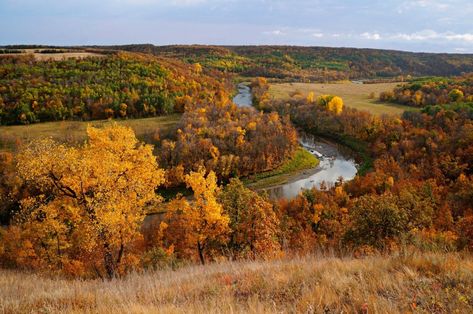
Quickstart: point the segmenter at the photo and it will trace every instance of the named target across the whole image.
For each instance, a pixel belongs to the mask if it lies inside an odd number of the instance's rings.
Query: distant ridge
[[[158,46],[151,44],[128,44],[130,45],[92,46],[60,46],[38,45],[15,45],[1,46],[0,49],[32,49],[51,48],[115,50],[122,51],[137,52],[179,59],[189,63],[199,63],[208,68],[233,73],[244,76],[264,76],[270,78],[282,80],[323,81],[370,79],[395,79],[408,76],[456,76],[473,72],[473,54],[451,53],[431,53],[365,48],[344,48],[264,45],[259,46],[249,45],[222,46],[214,45],[174,45]]]
[[[198,62],[206,67],[239,74],[245,76],[263,76],[279,79],[288,79],[321,81],[328,80],[391,78],[401,76],[456,76],[473,71],[473,54],[424,53],[364,48],[342,48],[287,46],[225,46],[203,45],[179,45],[157,46],[150,44],[136,44],[134,45],[104,46],[94,46],[95,48],[121,50],[146,53],[175,58],[192,63]]]

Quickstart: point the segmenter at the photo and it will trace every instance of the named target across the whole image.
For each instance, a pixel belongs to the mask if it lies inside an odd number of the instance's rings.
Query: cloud
[[[274,30],[272,31],[267,31],[263,32],[264,35],[268,35],[279,36],[286,35],[286,33],[281,30]]]
[[[200,4],[208,2],[207,0],[108,0],[111,2],[121,3],[128,4],[150,4],[165,5],[163,4],[169,5],[173,5],[184,6],[191,5]]]
[[[437,32],[433,30],[425,30],[420,32],[410,33],[400,33],[393,35],[389,36],[390,39],[398,40],[411,41],[439,41],[446,40],[450,41],[469,42],[473,42],[473,33],[465,33],[443,32]]]
[[[451,8],[451,5],[445,1],[441,0],[408,0],[410,1],[405,1],[400,4],[397,10],[397,12],[401,14],[408,11],[420,9],[440,11],[443,11],[447,9]]]
[[[313,33],[312,36],[316,38],[320,38],[324,37],[324,34],[322,33]]]
[[[365,39],[372,40],[378,40],[382,39],[381,35],[378,33],[374,33],[364,32],[366,33],[362,33],[360,36]]]

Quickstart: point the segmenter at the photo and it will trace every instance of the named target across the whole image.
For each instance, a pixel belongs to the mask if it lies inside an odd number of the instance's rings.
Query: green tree
[[[280,251],[280,246],[278,242],[278,229],[279,221],[273,210],[272,204],[255,192],[245,187],[241,181],[237,179],[231,179],[229,183],[220,195],[219,199],[223,206],[225,212],[230,218],[230,225],[231,231],[228,246],[232,252],[233,256],[247,258],[264,257],[270,257]]]

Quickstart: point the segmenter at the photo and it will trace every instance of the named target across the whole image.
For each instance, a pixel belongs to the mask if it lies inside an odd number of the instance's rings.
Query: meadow
[[[125,277],[108,281],[55,278],[42,275],[16,271],[0,270],[0,313],[164,313],[414,313],[470,313],[473,305],[473,261],[469,255],[430,253],[408,253],[390,257],[376,256],[360,258],[347,257],[341,258],[320,255],[271,261],[248,261],[215,263],[207,266],[185,266],[176,270],[169,269],[130,274]]]
[[[379,102],[378,97],[380,93],[391,90],[400,83],[357,84],[350,82],[343,82],[341,83],[331,83],[327,84],[315,83],[285,83],[271,84],[269,90],[270,97],[276,99],[289,99],[295,93],[300,93],[305,96],[310,92],[314,92],[316,96],[328,94],[340,96],[344,101],[345,105],[359,110],[366,111],[376,115],[389,114],[401,115],[406,110],[412,110],[412,107],[395,104]]]
[[[121,125],[129,126],[133,129],[137,137],[143,140],[155,135],[158,131],[162,133],[169,131],[178,124],[181,114],[173,114],[171,115],[148,118],[134,119],[103,120],[95,121],[67,121],[49,122],[26,125],[0,126],[0,143],[3,143],[3,147],[0,145],[0,150],[13,150],[17,143],[28,142],[35,139],[50,137],[61,142],[78,143],[86,139],[86,129],[88,125],[97,126],[102,126],[114,121]]]
[[[71,58],[80,59],[90,57],[104,57],[104,54],[82,50],[66,50],[62,51],[61,49],[48,49],[44,51],[41,49],[20,49],[14,51],[21,51],[21,53],[4,53],[3,55],[22,56],[26,55],[35,57],[35,60],[42,61],[53,60],[57,61]]]

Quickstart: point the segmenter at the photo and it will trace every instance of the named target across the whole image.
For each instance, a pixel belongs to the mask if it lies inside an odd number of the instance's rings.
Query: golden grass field
[[[55,61],[72,58],[76,58],[97,57],[102,57],[105,55],[91,52],[81,51],[72,52],[56,53],[36,53],[35,50],[37,49],[19,49],[25,52],[24,53],[18,54],[2,54],[5,55],[33,55],[36,60],[44,61],[49,60],[55,60]]]
[[[0,126],[0,143],[6,143],[4,149],[11,148],[17,142],[27,142],[34,139],[40,138],[51,137],[59,141],[72,143],[76,143],[82,141],[86,138],[86,129],[87,125],[98,126],[112,122],[109,120],[103,120],[101,121],[88,121],[84,122],[78,121],[71,121],[49,122],[28,125]],[[178,113],[172,115],[139,119],[115,120],[117,123],[131,127],[135,132],[139,139],[143,139],[144,137],[151,136],[158,131],[164,132],[170,129],[176,125],[181,117]],[[0,145],[0,150],[3,148]]]
[[[312,91],[317,96],[325,94],[330,94],[342,97],[346,106],[365,111],[378,115],[385,114],[391,114],[400,115],[406,110],[412,110],[411,107],[393,104],[382,103],[377,100],[381,92],[390,91],[400,83],[357,84],[350,82],[344,82],[342,83],[332,83],[328,84],[312,83],[289,83],[271,84],[269,91],[270,95],[276,99],[286,99],[290,98],[292,93],[298,91],[305,95]],[[369,98],[373,92],[375,97]]]
[[[0,313],[220,313],[473,313],[473,258],[456,254],[413,254],[405,257],[397,256],[388,257],[378,256],[359,259],[316,256],[287,260],[263,262],[257,261],[216,263],[205,266],[187,266],[177,270],[165,270],[131,274],[124,278],[109,281],[95,280],[70,280],[16,271],[0,270]]]

